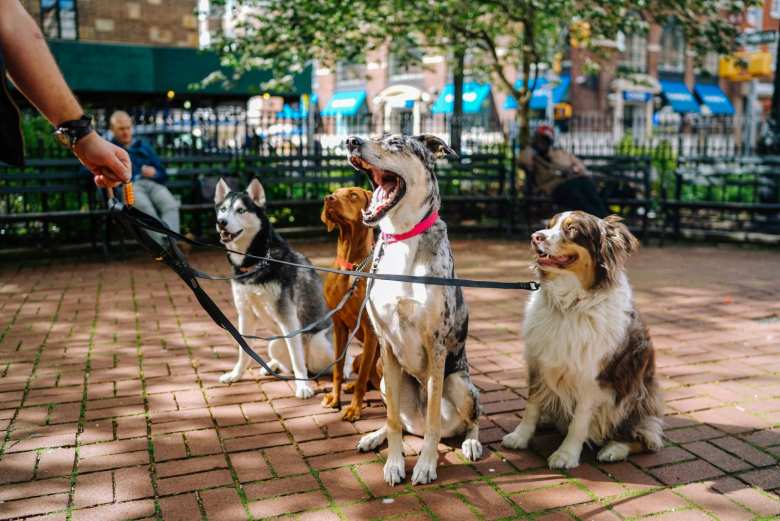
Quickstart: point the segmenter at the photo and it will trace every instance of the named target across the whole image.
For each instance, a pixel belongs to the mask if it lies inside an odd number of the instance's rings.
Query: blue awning
[[[733,115],[735,111],[729,99],[718,85],[710,84],[697,84],[694,89],[695,93],[704,105],[708,107],[713,115]]]
[[[282,119],[305,119],[308,115],[309,111],[307,106],[302,99],[294,109],[289,103],[284,103],[282,110],[276,113],[276,117]],[[317,95],[315,94],[311,96],[308,105],[316,107],[317,103]]]
[[[676,81],[662,80],[660,82],[663,94],[667,101],[674,111],[681,113],[696,113],[700,112],[699,106],[695,99],[684,83]]]
[[[489,84],[483,84],[475,82],[464,82],[463,91],[463,110],[464,114],[476,114],[483,111],[485,102],[489,99],[491,88]],[[446,85],[431,108],[431,112],[435,114],[451,114],[453,110],[454,92],[454,85],[450,83]]]
[[[546,110],[547,104],[548,88],[543,88],[549,81],[543,77],[538,77],[532,84],[534,88],[530,103],[530,108],[534,110]],[[557,85],[553,87],[550,93],[552,97],[552,104],[560,103],[567,95],[570,84],[570,75],[560,75]],[[513,96],[507,96],[504,105],[504,109],[517,109],[517,103]],[[524,85],[524,80],[520,79],[515,82],[515,89],[521,89]]]
[[[335,93],[321,113],[322,117],[349,116],[353,116],[357,115],[361,108],[365,106],[366,95],[366,91],[346,91]]]

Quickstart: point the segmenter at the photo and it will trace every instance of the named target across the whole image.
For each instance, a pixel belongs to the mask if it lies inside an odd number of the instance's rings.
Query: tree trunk
[[[464,75],[464,59],[465,53],[463,49],[458,49],[455,54],[453,76],[453,109],[451,118],[450,133],[450,145],[457,155],[461,156],[461,140],[463,116],[463,97]]]
[[[522,96],[517,99],[518,104],[517,115],[517,122],[519,129],[519,144],[521,148],[527,146],[530,141],[530,104],[533,94],[532,87],[535,86],[536,80],[531,86],[530,75],[531,64],[527,58],[523,63],[523,75],[527,92]]]
[[[776,127],[780,121],[780,52],[777,51],[775,71],[779,71],[774,74],[774,85],[771,106],[770,118]],[[780,45],[780,26],[778,29],[778,45]]]

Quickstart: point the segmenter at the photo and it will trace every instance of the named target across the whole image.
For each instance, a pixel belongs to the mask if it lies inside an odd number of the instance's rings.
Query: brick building
[[[197,14],[198,0],[146,0],[124,1],[78,0],[22,0],[22,4],[39,21],[46,36],[53,39],[79,40],[89,42],[139,44],[197,48],[199,44],[198,18]]]
[[[682,28],[671,22],[664,26],[652,25],[646,35],[622,35],[615,41],[601,43],[608,59],[600,61],[600,69],[595,72],[586,70],[587,52],[577,48],[566,48],[559,72],[554,73],[541,64],[542,76],[540,84],[549,83],[535,92],[530,105],[537,117],[543,117],[548,109],[548,99],[564,113],[570,113],[579,118],[605,118],[639,133],[646,131],[661,118],[682,120],[685,115],[693,113],[703,117],[724,116],[740,118],[746,111],[749,82],[731,82],[719,76],[719,56],[714,53],[706,55],[698,68],[693,57],[686,49]],[[365,64],[338,63],[334,68],[316,67],[313,86],[323,115],[331,117],[339,113],[347,117],[369,112],[375,119],[386,120],[388,116],[409,114],[411,119],[433,115],[449,96],[451,105],[451,75],[444,56],[421,52],[421,66],[401,67],[389,46],[366,57]],[[495,81],[484,87],[491,101],[479,104],[478,110],[494,111],[504,126],[514,119],[516,104]],[[747,11],[743,27],[745,31],[776,31],[779,23],[769,16],[772,2],[765,2],[763,6]],[[765,107],[772,91],[772,79],[769,75],[758,79],[760,98]],[[476,83],[464,89],[464,104],[478,96]],[[773,65],[776,45],[758,45],[750,49],[771,53]]]
[[[85,104],[110,110],[117,107],[144,107],[152,109],[175,107],[206,107],[231,106],[244,107],[251,96],[261,93],[260,84],[270,78],[268,74],[261,71],[249,73],[229,88],[216,84],[196,90],[189,87],[220,68],[218,56],[198,50],[209,42],[210,33],[217,25],[225,23],[224,10],[209,7],[209,0],[21,0],[24,6],[38,22],[68,83]],[[288,97],[296,97],[311,90],[309,69],[297,76],[293,92],[278,93]]]

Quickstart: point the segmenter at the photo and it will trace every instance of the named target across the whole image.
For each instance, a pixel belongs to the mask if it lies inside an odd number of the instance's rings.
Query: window
[[[621,61],[621,65],[632,72],[642,73],[646,72],[647,44],[646,36],[641,34],[626,35],[624,40],[625,44],[625,49]]]
[[[339,86],[364,83],[366,80],[366,65],[361,63],[338,62],[336,66],[336,79]]]
[[[40,5],[40,14],[42,31],[47,38],[75,40],[78,39],[78,15],[77,11],[76,0],[41,0]]]
[[[702,62],[702,71],[707,73],[712,76],[719,76],[719,55],[715,52],[711,51],[706,53]]]
[[[391,52],[389,63],[389,75],[391,80],[406,80],[423,78],[423,67],[422,63],[423,53],[422,49],[414,48],[409,50],[412,59],[403,61],[398,56],[396,52]]]
[[[659,69],[670,72],[683,72],[685,69],[685,40],[683,31],[681,26],[673,22],[665,24],[661,39],[661,54],[660,58]]]

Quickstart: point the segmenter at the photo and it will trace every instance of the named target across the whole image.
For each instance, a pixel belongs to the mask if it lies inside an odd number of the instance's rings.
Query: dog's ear
[[[448,146],[446,142],[434,135],[430,134],[423,134],[414,136],[418,141],[422,142],[429,151],[437,158],[446,157],[454,159],[458,159],[458,155]]]
[[[612,242],[614,248],[622,249],[627,257],[639,249],[639,241],[622,222],[622,217],[615,215],[611,215],[604,218],[607,230],[607,242]]]
[[[335,227],[335,223],[331,220],[327,214],[325,204],[323,204],[323,208],[321,214],[321,221],[326,225],[327,231],[328,232],[332,232]]]
[[[628,256],[637,250],[640,243],[622,222],[622,217],[615,215],[611,215],[603,219],[604,227],[602,234],[599,256],[599,262],[602,272],[601,280],[596,283],[605,287],[611,285],[617,278]]]
[[[263,208],[266,204],[266,198],[263,186],[257,178],[253,178],[248,187],[246,191],[252,201],[259,207]]]
[[[224,200],[226,196],[230,191],[230,187],[222,177],[220,179],[215,188],[215,192],[214,199],[215,204],[219,204]]]

